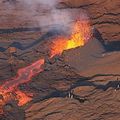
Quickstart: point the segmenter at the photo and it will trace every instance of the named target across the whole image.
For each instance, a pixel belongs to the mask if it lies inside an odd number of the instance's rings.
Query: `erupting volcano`
[[[32,100],[32,94],[31,97],[27,97],[30,96],[18,90],[18,86],[21,84],[29,82],[32,78],[34,76],[37,74],[38,74],[44,70],[42,67],[44,64],[45,59],[44,58],[39,60],[24,68],[19,69],[16,76],[15,77],[8,80],[6,80],[6,82],[0,86],[0,94],[2,98],[1,100],[0,98],[0,106],[2,106],[8,101],[12,99],[14,99],[18,101],[18,105],[20,106],[25,104],[31,100]],[[91,36],[91,28],[89,22],[90,21],[79,21],[78,19],[74,25],[72,32],[72,33],[69,38],[67,38],[63,36],[59,36],[55,39],[52,42],[52,44],[50,48],[50,58],[54,57],[55,55],[62,54],[63,51],[66,50],[78,47],[84,46],[90,38]]]

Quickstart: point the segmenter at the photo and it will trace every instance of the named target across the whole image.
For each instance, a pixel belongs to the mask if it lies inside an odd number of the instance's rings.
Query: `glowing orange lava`
[[[87,21],[77,21],[74,26],[73,29],[72,36],[71,34],[70,39],[68,39],[64,37],[59,37],[55,40],[53,42],[51,49],[51,57],[55,56],[56,54],[60,55],[64,50],[66,50],[78,47],[84,46],[90,38],[91,36],[91,28],[89,22],[90,21],[85,20]]]
[[[3,114],[3,110],[2,107],[7,103],[13,100],[16,100],[18,102],[18,106],[21,106],[31,101],[32,99],[33,94],[32,96],[32,94],[28,93],[27,94],[22,91],[21,91],[17,89],[15,90],[14,91],[2,94],[2,97],[4,98],[0,99],[0,114]]]
[[[8,80],[2,85],[0,87],[0,114],[1,112],[2,106],[5,105],[6,102],[12,99],[16,100],[18,101],[18,105],[21,106],[25,104],[30,101],[31,101],[32,98],[27,94],[17,89],[20,84],[26,83],[30,81],[32,77],[39,73],[43,71],[42,66],[43,64],[44,66],[44,59],[41,59],[24,68],[19,69],[16,76],[15,77]],[[56,55],[60,54],[65,50],[66,50],[78,47],[84,46],[90,38],[91,36],[91,31],[89,22],[87,20],[85,21],[77,21],[74,26],[73,29],[72,33],[69,39],[62,36],[57,38],[56,40],[53,40],[53,43],[50,49],[50,58]]]
[[[24,68],[19,69],[16,77],[13,78],[4,83],[0,88],[0,94],[7,93],[8,92],[12,92],[18,85],[29,82],[33,76],[34,76],[42,71],[42,68],[41,67],[44,63],[44,59],[41,59],[37,61],[29,66],[28,66]]]
[[[23,92],[19,90],[17,90],[16,92],[15,90],[16,96],[17,101],[18,99],[18,106],[21,106],[27,103],[33,99],[31,98],[33,95],[31,93],[30,97],[31,96],[30,98],[27,93],[26,95],[24,92]]]
[[[18,101],[18,105],[20,105],[20,106],[25,104],[31,100],[31,98],[27,96],[28,95],[24,93],[17,89],[18,85],[29,82],[33,76],[34,76],[42,71],[43,71],[41,67],[44,63],[44,59],[41,59],[28,66],[24,68],[19,69],[16,77],[13,78],[4,83],[1,87],[0,85],[0,94],[3,98],[0,99],[0,106],[4,105],[5,103],[11,99],[17,99]]]

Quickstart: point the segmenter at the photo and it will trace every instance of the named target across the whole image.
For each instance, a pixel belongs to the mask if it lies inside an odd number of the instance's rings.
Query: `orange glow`
[[[7,80],[1,87],[0,85],[0,94],[1,94],[14,91],[15,89],[15,87],[16,89],[18,85],[29,82],[33,76],[34,76],[42,71],[43,71],[41,67],[44,63],[44,59],[41,59],[24,68],[19,69],[16,76],[15,77],[10,79],[11,80]]]
[[[16,96],[17,101],[18,99],[18,105],[21,106],[31,101],[32,99],[32,97],[31,99],[32,95],[31,93],[31,97],[27,97],[29,96],[23,92],[19,90],[17,90],[16,92],[15,90]]]
[[[3,112],[3,111],[2,107],[8,102],[12,100],[14,100],[18,101],[18,106],[21,106],[31,101],[32,100],[32,96],[34,95],[27,93],[25,93],[19,90],[15,90],[13,94],[13,92],[8,92],[10,93],[7,92],[1,95],[4,97],[1,99],[0,100],[0,114],[4,113]]]
[[[5,103],[12,99],[16,100],[18,101],[18,105],[21,106],[27,103],[32,100],[32,95],[30,98],[28,94],[29,93],[25,93],[17,89],[17,87],[21,84],[29,82],[32,78],[34,76],[39,73],[43,71],[42,66],[43,65],[45,60],[44,59],[40,59],[30,65],[26,67],[19,69],[16,76],[15,77],[8,80],[2,85],[0,87],[0,113],[2,113],[2,106],[6,104]],[[91,32],[90,25],[88,21],[77,21],[74,25],[72,32],[72,33],[69,38],[67,38],[63,36],[59,36],[57,39],[53,40],[50,50],[50,58],[55,56],[56,55],[61,55],[64,50],[68,50],[73,48],[85,46],[84,45],[87,43],[91,36]],[[2,95],[2,99],[1,97]]]
[[[70,39],[65,38],[63,37],[59,37],[55,40],[53,42],[51,49],[51,57],[52,57],[58,54],[58,55],[62,54],[63,51],[66,50],[78,47],[81,47],[85,45],[90,38],[91,36],[91,30],[90,25],[88,21],[77,21],[74,25],[72,33],[70,37]]]
[[[12,93],[5,93],[7,94],[2,94],[2,98],[0,100],[0,114],[4,113],[3,112],[3,109],[2,108],[6,103],[12,99],[15,99]]]
[[[27,94],[24,93],[19,90],[16,90],[19,85],[25,83],[29,82],[33,76],[34,76],[39,73],[43,71],[44,70],[40,67],[44,64],[44,59],[41,59],[24,68],[19,69],[17,73],[17,77],[16,75],[15,77],[10,79],[11,80],[7,80],[4,84],[0,86],[0,96],[2,96],[2,98],[0,98],[0,114],[2,110],[1,109],[2,106],[6,104],[5,103],[12,99],[16,100],[18,101],[18,105],[20,106],[25,104],[31,100],[31,97],[28,97]]]

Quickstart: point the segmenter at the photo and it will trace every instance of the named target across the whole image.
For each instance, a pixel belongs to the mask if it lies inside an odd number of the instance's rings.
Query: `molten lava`
[[[36,75],[37,74],[42,71],[42,68],[41,67],[44,63],[44,59],[41,59],[37,61],[29,66],[28,66],[24,68],[19,69],[17,75],[17,76],[9,80],[0,87],[0,94],[10,92],[12,91],[19,85],[30,81],[32,77]]]
[[[21,106],[27,103],[33,99],[31,97],[34,95],[28,93],[27,94],[19,90],[16,90],[15,93],[16,94],[16,98],[18,100],[18,106]],[[28,96],[28,94],[30,95]],[[29,97],[29,96],[31,96]]]
[[[3,111],[1,111],[3,104],[4,106],[6,102],[11,100],[13,99],[18,101],[18,105],[20,106],[25,104],[30,101],[33,98],[29,97],[28,93],[23,93],[22,91],[18,90],[18,86],[21,84],[26,83],[30,81],[32,77],[39,73],[43,71],[42,66],[43,64],[44,66],[44,59],[41,59],[24,68],[19,69],[16,76],[15,77],[8,80],[4,84],[0,86],[0,113]],[[78,47],[84,46],[87,42],[91,36],[91,32],[90,25],[88,21],[77,21],[74,26],[73,29],[71,36],[70,35],[69,39],[62,36],[59,36],[57,39],[53,40],[53,43],[50,49],[50,58],[54,57],[56,55],[60,54],[65,50],[66,50]]]
[[[51,49],[51,57],[55,56],[56,54],[60,55],[64,50],[72,49],[73,48],[80,47],[85,45],[85,43],[87,43],[91,36],[91,28],[89,22],[90,21],[85,20],[87,21],[77,21],[74,26],[73,29],[72,34],[69,39],[64,37],[59,37],[53,41],[53,43]]]
[[[18,101],[18,105],[20,105],[20,106],[25,104],[31,100],[31,98],[27,96],[28,95],[24,93],[17,89],[18,85],[29,82],[33,76],[34,76],[43,70],[42,69],[41,67],[44,63],[44,59],[41,59],[28,66],[24,68],[19,69],[16,77],[13,78],[4,83],[1,87],[0,85],[0,94],[3,98],[0,99],[0,106],[5,104],[8,101],[12,99],[17,99]]]

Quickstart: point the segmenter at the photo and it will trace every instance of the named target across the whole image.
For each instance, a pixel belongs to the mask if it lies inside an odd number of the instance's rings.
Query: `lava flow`
[[[41,67],[44,63],[44,59],[41,59],[37,61],[32,64],[31,65],[24,68],[19,69],[16,77],[12,78],[3,84],[0,88],[0,94],[2,98],[0,100],[0,106],[2,106],[8,101],[12,99],[17,99],[18,101],[18,105],[20,106],[25,104],[31,100],[31,98],[29,97],[24,93],[17,89],[18,85],[29,82],[33,76],[34,76],[42,71],[42,68]]]
[[[29,82],[32,78],[34,76],[39,73],[43,71],[42,66],[43,64],[44,66],[44,59],[41,59],[24,68],[19,69],[16,76],[13,78],[12,78],[6,82],[2,85],[0,87],[0,106],[6,105],[5,104],[6,102],[12,99],[17,100],[19,106],[23,105],[30,101],[31,101],[32,98],[27,96],[29,95],[18,90],[18,86],[21,84]],[[85,21],[77,21],[74,26],[72,34],[69,38],[66,38],[62,36],[57,38],[58,39],[53,40],[53,43],[50,48],[50,58],[54,57],[56,55],[60,54],[65,50],[82,46],[84,46],[90,38],[91,36],[91,31],[89,22],[87,20]]]

